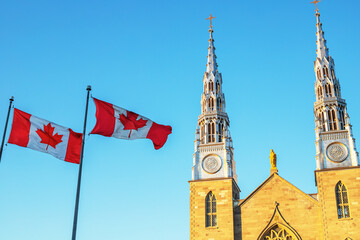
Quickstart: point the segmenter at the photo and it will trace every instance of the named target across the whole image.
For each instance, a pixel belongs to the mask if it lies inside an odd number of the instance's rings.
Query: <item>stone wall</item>
[[[237,189],[236,184],[232,178],[223,178],[221,179],[200,180],[194,181],[189,181],[190,185],[190,240],[233,240],[234,238],[233,197],[233,189]],[[210,190],[215,195],[217,204],[217,227],[205,227],[205,199]]]
[[[360,240],[360,167],[346,167],[348,168],[328,169],[315,171],[318,190],[319,200],[321,207],[321,211],[324,240],[343,240],[348,237],[354,240]],[[338,217],[335,190],[336,185],[340,180],[347,188],[350,211],[350,217],[339,219]]]

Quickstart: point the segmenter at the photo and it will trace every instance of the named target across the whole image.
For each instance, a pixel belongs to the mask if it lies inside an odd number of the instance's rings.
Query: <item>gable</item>
[[[314,204],[318,204],[318,201],[309,195],[305,193],[277,174],[273,174],[269,177],[247,197],[240,202],[239,206],[243,206],[243,205],[248,203],[252,199],[257,197],[257,195],[261,195],[265,193],[267,197],[274,199],[273,204],[278,198],[283,198],[287,195],[291,194],[292,196],[286,196],[293,199],[294,197],[303,199],[305,201],[310,201],[314,203]]]
[[[281,218],[274,216],[274,209],[276,205],[280,211],[283,218],[287,221],[288,225],[293,227],[301,237],[300,239],[319,239],[321,218],[319,202],[315,199],[302,191],[281,177],[277,174],[273,174],[268,178],[256,189],[238,205],[237,213],[239,213],[241,220],[241,228],[243,240],[250,240],[257,239],[261,234],[265,232],[268,227],[285,224],[281,222]]]

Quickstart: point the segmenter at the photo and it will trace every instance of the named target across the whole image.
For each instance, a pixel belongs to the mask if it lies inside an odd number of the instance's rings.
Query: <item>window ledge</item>
[[[217,226],[215,227],[206,227],[206,229],[218,229],[220,227]]]
[[[347,218],[343,218],[337,219],[340,221],[349,221],[354,219],[351,217]]]

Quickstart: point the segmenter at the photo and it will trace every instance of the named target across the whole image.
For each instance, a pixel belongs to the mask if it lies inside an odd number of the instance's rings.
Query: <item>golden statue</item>
[[[277,164],[277,157],[274,151],[273,150],[272,148],[271,151],[269,158],[270,158],[271,168],[271,174],[275,172],[277,173],[278,172],[276,164]]]

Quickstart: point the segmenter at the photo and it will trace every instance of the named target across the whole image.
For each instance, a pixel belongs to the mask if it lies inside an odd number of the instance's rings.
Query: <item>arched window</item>
[[[206,222],[206,227],[213,227],[217,226],[216,203],[216,198],[214,194],[211,191],[207,194],[206,199],[205,205],[206,214],[205,212]]]
[[[336,184],[335,190],[337,206],[338,217],[339,219],[344,218],[349,218],[350,216],[349,204],[347,190],[346,186],[340,181]]]
[[[331,74],[333,79],[335,80],[336,77],[335,76],[334,68],[332,66],[331,68]]]
[[[344,111],[343,107],[340,107],[339,110],[339,124],[340,124],[339,128],[340,130],[344,130],[345,124]]]
[[[208,143],[216,142],[215,141],[215,124],[216,123],[212,122],[208,124]]]
[[[332,123],[333,119],[332,118],[331,110],[327,111],[327,112],[329,123],[329,129],[330,131],[333,130]]]
[[[322,100],[321,99],[323,95],[322,87],[320,85],[318,88],[318,100]]]
[[[223,132],[223,121],[221,120],[218,125],[218,142],[222,142]]]
[[[214,90],[214,85],[212,80],[210,80],[209,83],[209,90],[210,92]]]
[[[329,121],[329,125],[330,131],[333,130],[337,130],[336,117],[335,111],[336,110],[332,109],[328,111]]]
[[[220,91],[220,85],[218,80],[216,83],[216,93],[219,93]]]
[[[329,83],[328,82],[325,86],[325,89],[326,97],[331,97],[332,95],[331,91],[331,87]]]
[[[328,112],[329,125],[329,129],[330,131],[335,130],[337,130],[336,120],[336,116],[335,111],[334,109],[330,109]]]
[[[205,142],[205,128],[204,124],[201,124],[200,131],[200,136],[201,144],[204,144]]]
[[[325,66],[324,65],[323,72],[324,76],[329,77],[329,72],[327,67]]]
[[[323,129],[321,130],[326,130],[324,129],[323,128],[323,121],[324,121],[322,113],[320,112],[318,116],[320,127]]]
[[[214,110],[214,100],[211,96],[211,98],[209,98],[208,103],[209,110],[212,111]]]
[[[337,84],[334,84],[334,96],[337,97],[338,97],[337,88]]]
[[[221,106],[222,108],[221,103],[221,99],[219,98],[217,98],[217,111],[221,111]]]
[[[264,235],[257,239],[264,240],[298,240],[299,238],[295,235],[293,231],[280,224],[276,224],[268,230]]]
[[[322,127],[323,131],[324,131],[328,130],[326,128],[325,113],[326,112],[322,112],[321,114],[322,116],[321,120],[322,118]]]
[[[321,78],[321,72],[319,68],[317,68],[317,77],[319,81]]]

